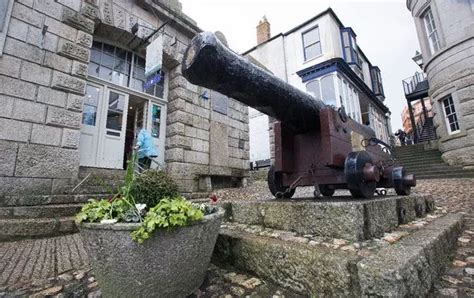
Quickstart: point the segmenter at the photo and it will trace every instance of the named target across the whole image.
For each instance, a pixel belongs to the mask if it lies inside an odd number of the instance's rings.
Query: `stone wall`
[[[430,87],[429,93],[432,100],[432,106],[434,114],[434,122],[439,140],[439,146],[443,159],[450,164],[462,165],[466,168],[474,168],[474,108],[474,71],[472,67],[474,60],[473,50],[474,46],[474,23],[473,12],[468,1],[458,1],[450,2],[438,0],[434,1],[415,1],[407,0],[407,6],[413,15],[421,48],[423,52],[424,70],[427,74]],[[430,52],[422,17],[428,7],[431,9],[440,41],[441,49],[435,53]],[[449,134],[444,115],[442,102],[447,96],[451,96],[455,106],[456,113],[460,127],[460,132]]]
[[[170,174],[176,178],[183,192],[210,191],[211,175],[242,177],[247,176],[248,160],[248,117],[246,107],[232,100],[228,101],[227,116],[212,111],[211,105],[212,99],[204,99],[200,96],[204,90],[190,84],[182,77],[180,63],[187,45],[194,34],[200,31],[193,20],[182,13],[179,1],[172,1],[172,9],[165,9],[168,2],[153,0],[56,0],[13,0],[13,8],[0,62],[0,196],[15,193],[42,194],[62,192],[76,179],[79,168],[80,129],[82,104],[87,80],[87,70],[92,42],[95,35],[112,40],[115,44],[126,45],[131,49],[139,47],[138,52],[144,53],[143,39],[170,18],[174,21],[164,27],[164,66],[169,74],[167,133],[165,158]],[[132,28],[138,22],[138,32],[132,34]]]

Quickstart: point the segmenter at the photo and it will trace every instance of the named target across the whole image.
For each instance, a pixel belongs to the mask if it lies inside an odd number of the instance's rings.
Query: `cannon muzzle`
[[[214,33],[208,32],[203,32],[194,37],[184,55],[182,66],[182,72],[185,78],[190,82],[216,91],[241,102],[285,123],[289,127],[298,132],[310,131],[319,125],[319,111],[326,106],[323,102],[283,81],[262,68],[253,64],[247,59],[234,52],[221,43]]]

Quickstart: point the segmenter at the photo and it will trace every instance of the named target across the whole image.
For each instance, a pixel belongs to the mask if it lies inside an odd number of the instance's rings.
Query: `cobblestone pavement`
[[[5,243],[0,243],[0,297],[26,296],[39,297],[47,296],[66,297],[101,297],[100,289],[88,265],[88,260],[78,234],[58,237],[32,240],[27,240]],[[435,285],[431,297],[474,297],[474,179],[433,179],[418,181],[418,185],[412,192],[433,195],[438,205],[449,212],[461,212],[465,214],[466,220],[466,228],[462,236],[458,240],[459,247],[456,252],[452,265]],[[240,296],[263,297],[296,297],[301,296],[253,276],[236,271],[232,268],[219,268],[211,265],[206,280],[199,290],[190,297],[235,297]],[[219,198],[226,200],[239,200],[262,199],[270,198],[265,181],[257,181],[245,188],[220,190],[216,192]],[[296,197],[303,197],[312,196],[312,188],[302,188],[297,190]],[[337,192],[336,195],[346,194],[346,192]]]

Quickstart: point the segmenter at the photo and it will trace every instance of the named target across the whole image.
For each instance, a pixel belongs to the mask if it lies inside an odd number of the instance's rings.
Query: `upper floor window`
[[[443,109],[445,117],[446,127],[447,125],[448,134],[452,134],[458,132],[459,132],[460,129],[457,117],[453,100],[451,96],[449,96],[442,100]]]
[[[164,87],[164,75],[162,71],[161,75],[161,81],[145,90],[144,85],[146,80],[144,71],[145,65],[145,60],[133,52],[116,47],[105,43],[94,41],[91,50],[91,56],[88,71],[89,75],[95,76],[113,83],[155,96],[163,99]]]
[[[342,42],[343,54],[344,60],[349,64],[355,64],[359,65],[359,55],[356,49],[356,45],[355,34],[351,28],[342,28],[341,31]]]
[[[383,88],[381,75],[380,70],[377,66],[375,66],[370,68],[372,85],[372,91],[373,91],[375,95],[379,95],[384,96],[384,92]]]
[[[314,28],[307,31],[302,34],[303,44],[304,56],[304,60],[306,61],[322,54],[320,37],[319,30],[319,26]]]
[[[428,9],[424,14],[422,17],[424,22],[426,32],[430,48],[431,53],[433,54],[439,50],[440,48],[440,44],[437,29],[434,20],[432,12],[430,8],[428,8]]]

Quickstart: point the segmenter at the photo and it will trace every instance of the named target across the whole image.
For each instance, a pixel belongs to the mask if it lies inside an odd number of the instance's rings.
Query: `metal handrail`
[[[144,167],[140,166],[138,159],[139,158],[135,158],[134,163],[134,170],[135,174],[139,174],[145,170],[146,170]],[[155,167],[159,170],[163,170],[164,168],[164,164],[152,158],[150,158],[151,162],[157,166]],[[138,156],[138,153],[144,149],[135,149],[134,147],[133,152],[134,156]]]
[[[426,80],[426,76],[425,73],[421,72],[416,72],[415,75],[412,76],[403,80],[402,81],[404,89],[405,95],[411,94],[416,88],[418,84]]]

